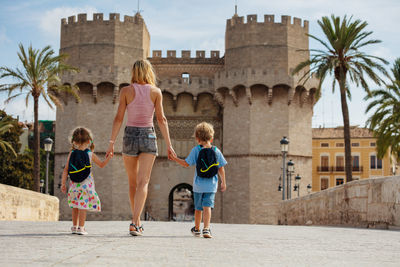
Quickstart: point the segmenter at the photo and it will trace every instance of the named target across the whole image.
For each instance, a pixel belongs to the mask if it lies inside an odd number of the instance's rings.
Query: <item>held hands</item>
[[[114,143],[111,143],[110,141],[106,154],[106,158],[111,157],[111,159],[114,155]]]
[[[168,159],[170,160],[174,160],[178,157],[177,156],[172,146],[170,146],[167,148],[168,154]]]
[[[64,193],[65,195],[66,191],[66,185],[64,184],[62,184],[61,189],[62,193]]]

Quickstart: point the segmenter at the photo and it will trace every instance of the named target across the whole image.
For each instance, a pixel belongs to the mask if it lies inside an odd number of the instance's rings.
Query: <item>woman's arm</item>
[[[155,105],[155,111],[158,125],[165,141],[166,143],[168,154],[168,158],[171,159],[176,157],[176,154],[172,146],[169,134],[168,123],[163,110],[162,101],[162,94],[161,90],[157,88],[156,94]]]
[[[105,160],[103,161],[101,161],[93,152],[92,157],[93,162],[101,168],[105,167],[111,158],[111,155],[107,156]]]
[[[61,185],[62,183],[61,190],[64,193],[66,193],[66,182],[68,174],[69,158],[70,160],[71,151],[68,156],[67,161],[62,174],[62,178]]]
[[[112,131],[111,137],[109,141],[109,146],[106,153],[106,157],[107,159],[109,155],[112,157],[114,153],[114,144],[121,127],[124,117],[127,103],[126,102],[126,94],[127,90],[125,86],[121,91],[118,109],[113,122]]]

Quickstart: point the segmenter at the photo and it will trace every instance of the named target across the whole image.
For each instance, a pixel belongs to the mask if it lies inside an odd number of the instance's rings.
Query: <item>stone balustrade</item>
[[[304,196],[298,199],[296,198],[281,202],[278,217],[278,223],[286,225],[322,225],[345,226],[387,229],[396,229],[400,228],[400,176],[376,178],[355,181],[339,186]]]
[[[59,217],[59,199],[56,197],[40,193],[11,186],[0,184],[0,220],[35,221],[58,221]]]

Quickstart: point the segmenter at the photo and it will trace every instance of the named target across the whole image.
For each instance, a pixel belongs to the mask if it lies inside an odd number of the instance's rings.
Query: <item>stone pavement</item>
[[[212,224],[213,239],[195,238],[189,233],[193,223],[164,222],[144,222],[145,236],[136,238],[127,234],[129,222],[111,221],[89,221],[86,226],[89,236],[77,236],[69,233],[71,222],[34,222],[0,221],[0,266],[68,266],[72,265],[87,266],[251,266],[400,266],[400,231],[328,227],[290,226]]]

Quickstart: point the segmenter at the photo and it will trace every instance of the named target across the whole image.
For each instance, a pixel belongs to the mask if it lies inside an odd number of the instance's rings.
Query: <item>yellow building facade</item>
[[[319,191],[345,183],[346,179],[345,172],[345,152],[344,148],[343,127],[335,128],[313,128],[312,153],[312,191]],[[351,127],[350,133],[351,137],[351,147],[353,176],[353,180],[394,175],[395,171],[394,164],[391,163],[389,150],[382,160],[377,157],[376,144],[376,139],[373,137],[372,132],[365,128]]]

